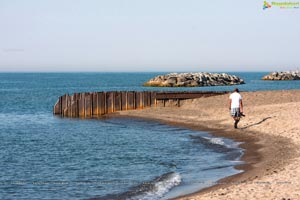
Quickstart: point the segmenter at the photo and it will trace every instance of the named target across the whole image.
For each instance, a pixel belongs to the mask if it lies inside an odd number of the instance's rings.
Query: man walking
[[[237,88],[235,88],[233,93],[230,95],[229,100],[229,108],[231,115],[233,118],[235,122],[234,123],[234,128],[237,128],[237,124],[239,123],[240,119],[241,116],[245,116],[243,114],[243,108],[242,97],[239,92],[239,89]]]

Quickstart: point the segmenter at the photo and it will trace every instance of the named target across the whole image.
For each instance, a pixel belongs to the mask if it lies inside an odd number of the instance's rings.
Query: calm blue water
[[[240,163],[238,160],[242,152],[237,143],[228,139],[213,137],[207,133],[169,126],[156,122],[121,118],[96,120],[63,119],[52,116],[52,108],[58,97],[66,93],[94,91],[137,90],[232,90],[232,87],[174,88],[147,88],[141,87],[142,83],[156,75],[164,73],[15,73],[0,73],[0,194],[0,199],[88,199],[92,198],[105,199],[164,199],[191,192],[211,184],[218,179],[237,173],[233,166]],[[244,91],[291,89],[300,89],[300,81],[264,82],[259,80],[265,73],[234,73],[244,78],[247,84],[238,87]]]

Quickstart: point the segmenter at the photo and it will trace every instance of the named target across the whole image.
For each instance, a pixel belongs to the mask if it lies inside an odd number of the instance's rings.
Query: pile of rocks
[[[273,72],[263,77],[262,80],[300,80],[300,72],[298,71],[286,71],[284,72]]]
[[[213,86],[219,86],[232,85],[245,84],[244,80],[234,75],[230,75],[225,73],[218,74],[220,73],[212,73],[201,72],[197,73],[172,73],[155,77],[149,80],[149,81],[144,84],[144,86],[161,87],[192,87]]]

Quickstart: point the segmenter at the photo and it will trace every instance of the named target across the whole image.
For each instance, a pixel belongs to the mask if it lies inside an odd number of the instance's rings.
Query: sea
[[[166,199],[195,192],[202,188],[208,187],[215,184],[217,180],[243,172],[234,168],[242,163],[241,158],[245,150],[239,147],[240,143],[226,138],[213,136],[208,132],[191,130],[186,128],[168,125],[157,121],[127,118],[80,119],[60,118],[52,114],[53,107],[59,96],[76,92],[110,91],[232,91],[236,86],[193,87],[189,88],[155,88],[143,87],[142,84],[151,78],[165,72],[145,73],[0,73],[0,199],[62,200],[99,199],[149,200]],[[228,72],[239,76],[245,80],[246,84],[237,86],[242,91],[281,90],[300,89],[300,81],[263,81],[259,79],[268,72]]]

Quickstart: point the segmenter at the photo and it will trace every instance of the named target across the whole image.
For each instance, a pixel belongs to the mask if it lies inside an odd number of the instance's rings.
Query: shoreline
[[[214,136],[229,138],[239,142],[243,142],[240,147],[246,150],[240,159],[246,163],[235,166],[235,168],[244,172],[220,179],[215,185],[200,190],[194,193],[173,198],[177,200],[180,199],[205,199],[210,197],[218,199],[226,199],[226,195],[231,194],[231,189],[234,187],[240,187],[240,185],[249,187],[248,193],[256,191],[252,187],[264,188],[266,186],[279,184],[283,185],[292,184],[291,182],[280,180],[278,180],[272,183],[261,180],[268,176],[276,175],[281,173],[287,165],[292,163],[292,159],[296,158],[299,154],[296,145],[288,138],[278,135],[271,135],[261,131],[248,129],[251,125],[236,130],[227,125],[222,124],[217,120],[203,120],[196,123],[192,120],[186,120],[167,118],[163,117],[169,115],[159,115],[163,111],[167,111],[171,113],[176,113],[180,112],[178,108],[167,107],[165,108],[148,108],[144,110],[130,111],[124,111],[114,114],[114,116],[126,117],[130,117],[149,120],[156,120],[171,125],[179,126],[195,130],[207,131]],[[184,104],[190,104],[195,100],[186,100]],[[256,92],[247,92],[248,94],[252,95]],[[217,99],[221,97],[209,97]],[[229,199],[240,199],[236,198],[232,197]],[[197,101],[206,101],[202,99]]]
[[[243,154],[239,160],[245,163],[233,167],[238,170],[243,170],[243,172],[226,177],[223,178],[217,181],[214,185],[204,188],[192,193],[183,195],[169,199],[172,200],[183,200],[192,199],[196,195],[200,195],[219,189],[223,189],[231,186],[237,184],[255,180],[257,178],[264,175],[265,169],[269,173],[275,173],[274,171],[282,165],[278,164],[283,162],[280,161],[286,161],[290,159],[293,151],[296,147],[290,149],[290,156],[286,155],[279,160],[277,160],[279,163],[273,163],[269,156],[270,152],[282,155],[282,152],[286,152],[286,148],[282,148],[282,144],[274,143],[280,138],[273,138],[262,133],[242,132],[238,130],[223,129],[219,129],[207,128],[204,124],[196,125],[158,119],[141,116],[136,116],[131,114],[127,115],[127,114],[114,113],[109,115],[109,117],[124,117],[128,118],[148,120],[155,121],[169,125],[199,131],[203,131],[207,132],[211,135],[217,137],[222,137],[231,139],[237,142],[241,142],[239,147],[245,150]],[[284,143],[287,145],[292,145],[289,141],[285,139]],[[262,138],[257,137],[256,134],[261,134],[259,135],[264,137]],[[260,165],[259,169],[254,166],[256,165]],[[260,163],[263,159],[264,163]]]
[[[209,129],[203,131],[207,131],[214,136],[228,138],[233,140],[237,142],[244,142],[238,146],[245,150],[240,160],[244,162],[244,163],[233,167],[239,170],[243,170],[243,172],[230,176],[223,178],[219,180],[213,185],[209,187],[201,189],[197,192],[173,198],[174,200],[183,199],[187,199],[191,198],[195,195],[199,195],[213,191],[219,189],[225,189],[230,186],[238,184],[243,183],[253,184],[256,178],[264,176],[266,172],[269,174],[275,173],[276,169],[282,167],[283,162],[289,160],[292,156],[296,147],[289,147],[289,155],[285,154],[285,156],[280,158],[275,161],[269,155],[273,153],[281,155],[288,149],[282,147],[282,143],[284,146],[293,145],[288,140],[280,138],[275,138],[265,135],[261,135],[260,139],[253,134],[261,134],[259,133],[245,132],[239,134],[239,131],[217,130],[213,130]],[[279,139],[283,142],[280,144],[276,143],[274,142]],[[199,130],[203,130],[203,128],[199,128]],[[224,195],[222,192],[220,195]]]

